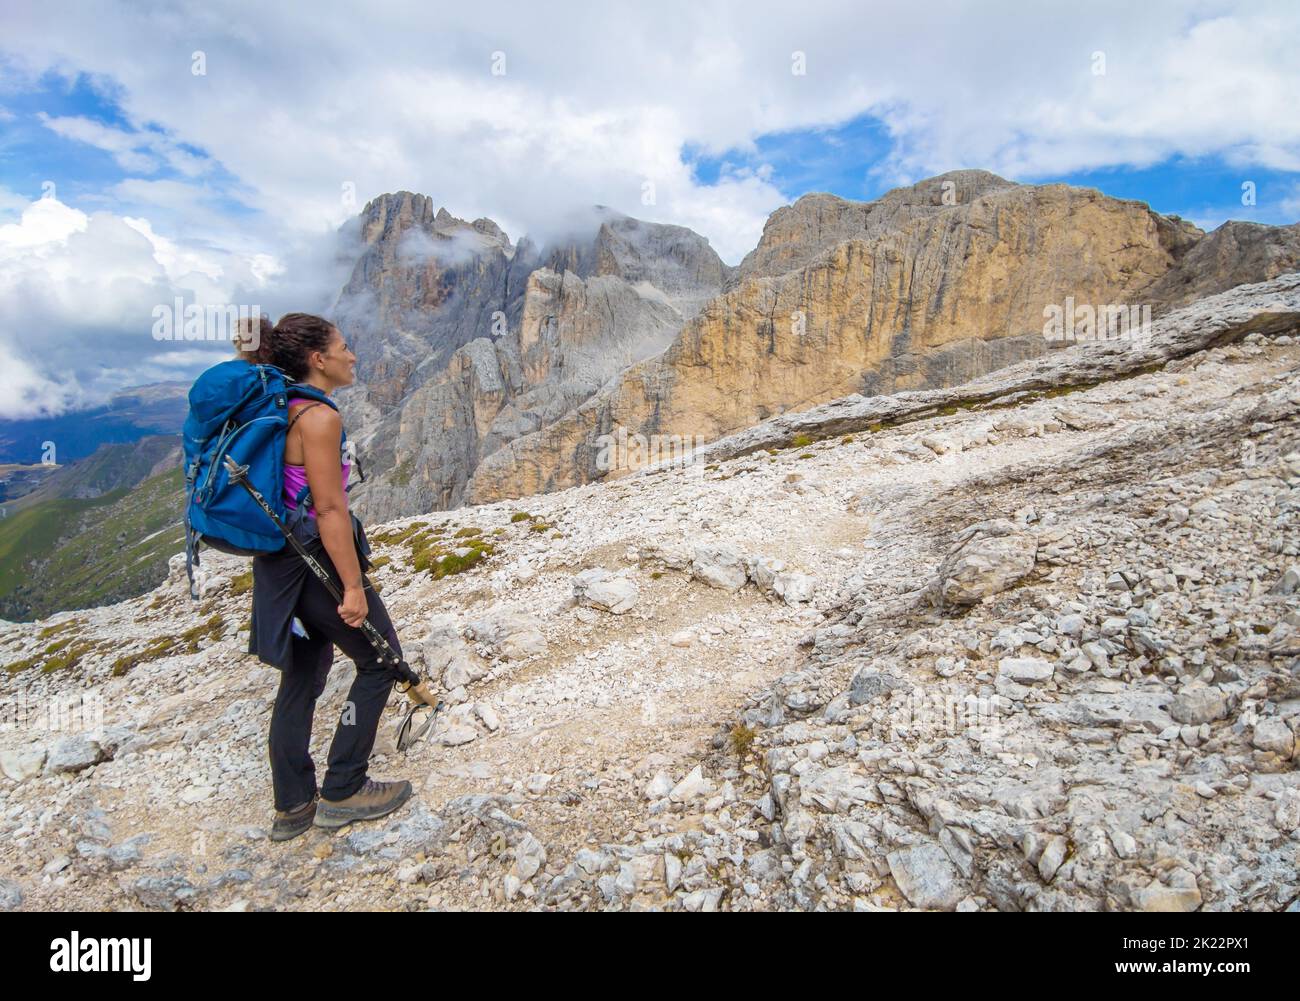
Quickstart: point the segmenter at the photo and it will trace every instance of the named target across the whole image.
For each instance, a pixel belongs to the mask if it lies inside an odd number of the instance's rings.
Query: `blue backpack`
[[[338,407],[323,391],[307,384],[292,382],[278,367],[232,359],[209,368],[197,378],[189,393],[189,412],[183,427],[185,486],[186,565],[192,597],[198,596],[193,577],[200,543],[227,554],[253,556],[278,552],[286,543],[282,533],[242,486],[230,483],[224,460],[228,456],[247,469],[248,482],[259,492],[283,523],[286,513],[284,498],[284,449],[290,398],[307,398]]]

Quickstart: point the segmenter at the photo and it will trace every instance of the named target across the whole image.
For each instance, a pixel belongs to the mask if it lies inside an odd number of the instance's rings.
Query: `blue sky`
[[[48,123],[59,120],[83,120],[136,136],[136,147],[146,147],[151,141],[165,144],[201,163],[205,181],[205,202],[231,220],[256,216],[256,212],[238,198],[240,183],[223,168],[220,158],[197,146],[169,139],[167,129],[155,122],[133,122],[121,107],[122,89],[110,79],[78,73],[65,77],[50,71],[23,88],[3,96],[3,107],[12,117],[0,123],[0,187],[31,198],[43,196],[47,182],[54,181],[56,198],[86,211],[107,208],[125,214],[149,210],[154,204],[113,190],[116,185],[131,178],[147,177],[151,181],[188,182],[191,178],[163,157],[140,154],[143,159],[130,170],[107,148],[58,132]],[[10,205],[8,219],[16,216],[16,206]]]
[[[636,217],[691,227],[733,265],[755,246],[770,212],[811,191],[861,200],[954,168],[983,168],[1015,181],[1083,183],[1211,228],[1230,218],[1289,224],[1300,218],[1300,8],[1291,0],[1098,0],[1087,4],[936,0],[922,10],[911,0],[808,0],[797,6],[763,0],[665,0],[649,7],[571,0],[566,15],[523,0],[429,12],[416,2],[373,0],[362,14],[345,0],[319,0],[311,9],[254,2],[83,0],[75,14],[42,0],[9,0],[0,51],[0,357],[0,419],[94,405],[122,386],[189,376],[223,347],[158,343],[150,335],[152,309],[173,301],[256,306],[274,317],[291,310],[327,311],[347,273],[334,234],[372,198],[397,189],[422,192],[460,218],[491,217],[515,239],[571,236],[575,214],[602,204]],[[1241,204],[1244,181],[1255,183],[1256,205]]]

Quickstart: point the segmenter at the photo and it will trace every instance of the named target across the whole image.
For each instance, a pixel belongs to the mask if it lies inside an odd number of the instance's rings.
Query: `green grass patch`
[[[224,619],[219,613],[213,615],[203,623],[181,633],[178,639],[178,648],[185,653],[198,653],[200,642],[204,639],[219,639],[224,631]]]
[[[7,673],[16,674],[38,665],[42,659],[40,655],[34,655],[23,660],[15,662],[6,666]]]
[[[149,641],[139,650],[118,656],[111,668],[112,676],[119,677],[125,675],[136,666],[178,654],[191,654],[199,652],[201,643],[206,639],[219,640],[225,631],[225,622],[221,613],[214,613],[201,623],[174,636],[160,636]]]
[[[114,662],[111,669],[111,674],[116,677],[123,676],[139,664],[146,663],[171,655],[176,645],[175,637],[163,636],[150,641],[145,647],[138,651],[120,656]]]
[[[49,626],[42,629],[38,634],[38,638],[43,639],[47,639],[71,627],[83,624],[83,621],[78,619],[70,619],[65,622]]]
[[[370,542],[384,545],[395,545],[409,540],[418,534],[425,532],[430,528],[427,524],[416,522],[403,529],[397,529],[373,534],[368,536]]]
[[[480,535],[458,536],[454,543],[440,540],[429,534],[414,537],[409,541],[411,557],[410,564],[415,571],[429,573],[435,580],[467,571],[495,553],[495,546]]]
[[[102,642],[71,635],[65,635],[46,646],[44,650],[20,661],[7,665],[7,673],[14,674],[39,666],[43,673],[52,673],[76,667],[84,657],[103,646]],[[47,627],[37,635],[42,638],[56,635],[71,625],[82,625],[81,620],[72,620],[57,627]]]
[[[81,639],[60,644],[61,648],[58,653],[53,656],[48,656],[41,668],[43,673],[51,673],[70,669],[76,667],[86,655],[98,649],[100,644],[94,641]]]

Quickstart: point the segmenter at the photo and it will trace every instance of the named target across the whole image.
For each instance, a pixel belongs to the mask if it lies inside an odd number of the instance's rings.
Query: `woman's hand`
[[[368,615],[368,603],[363,587],[350,587],[345,589],[343,596],[343,603],[338,606],[338,613],[343,621],[350,627],[359,627]]]

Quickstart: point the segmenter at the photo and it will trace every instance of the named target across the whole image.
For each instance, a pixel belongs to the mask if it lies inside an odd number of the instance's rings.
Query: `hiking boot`
[[[276,811],[270,836],[271,841],[287,841],[307,831],[312,825],[315,816],[319,797],[318,793],[313,799],[294,809],[283,811]]]
[[[321,798],[315,813],[314,824],[318,827],[330,829],[340,828],[354,821],[379,818],[393,812],[409,799],[412,793],[412,787],[410,781],[380,782],[367,778],[361,788],[351,796],[343,800],[333,801]]]

